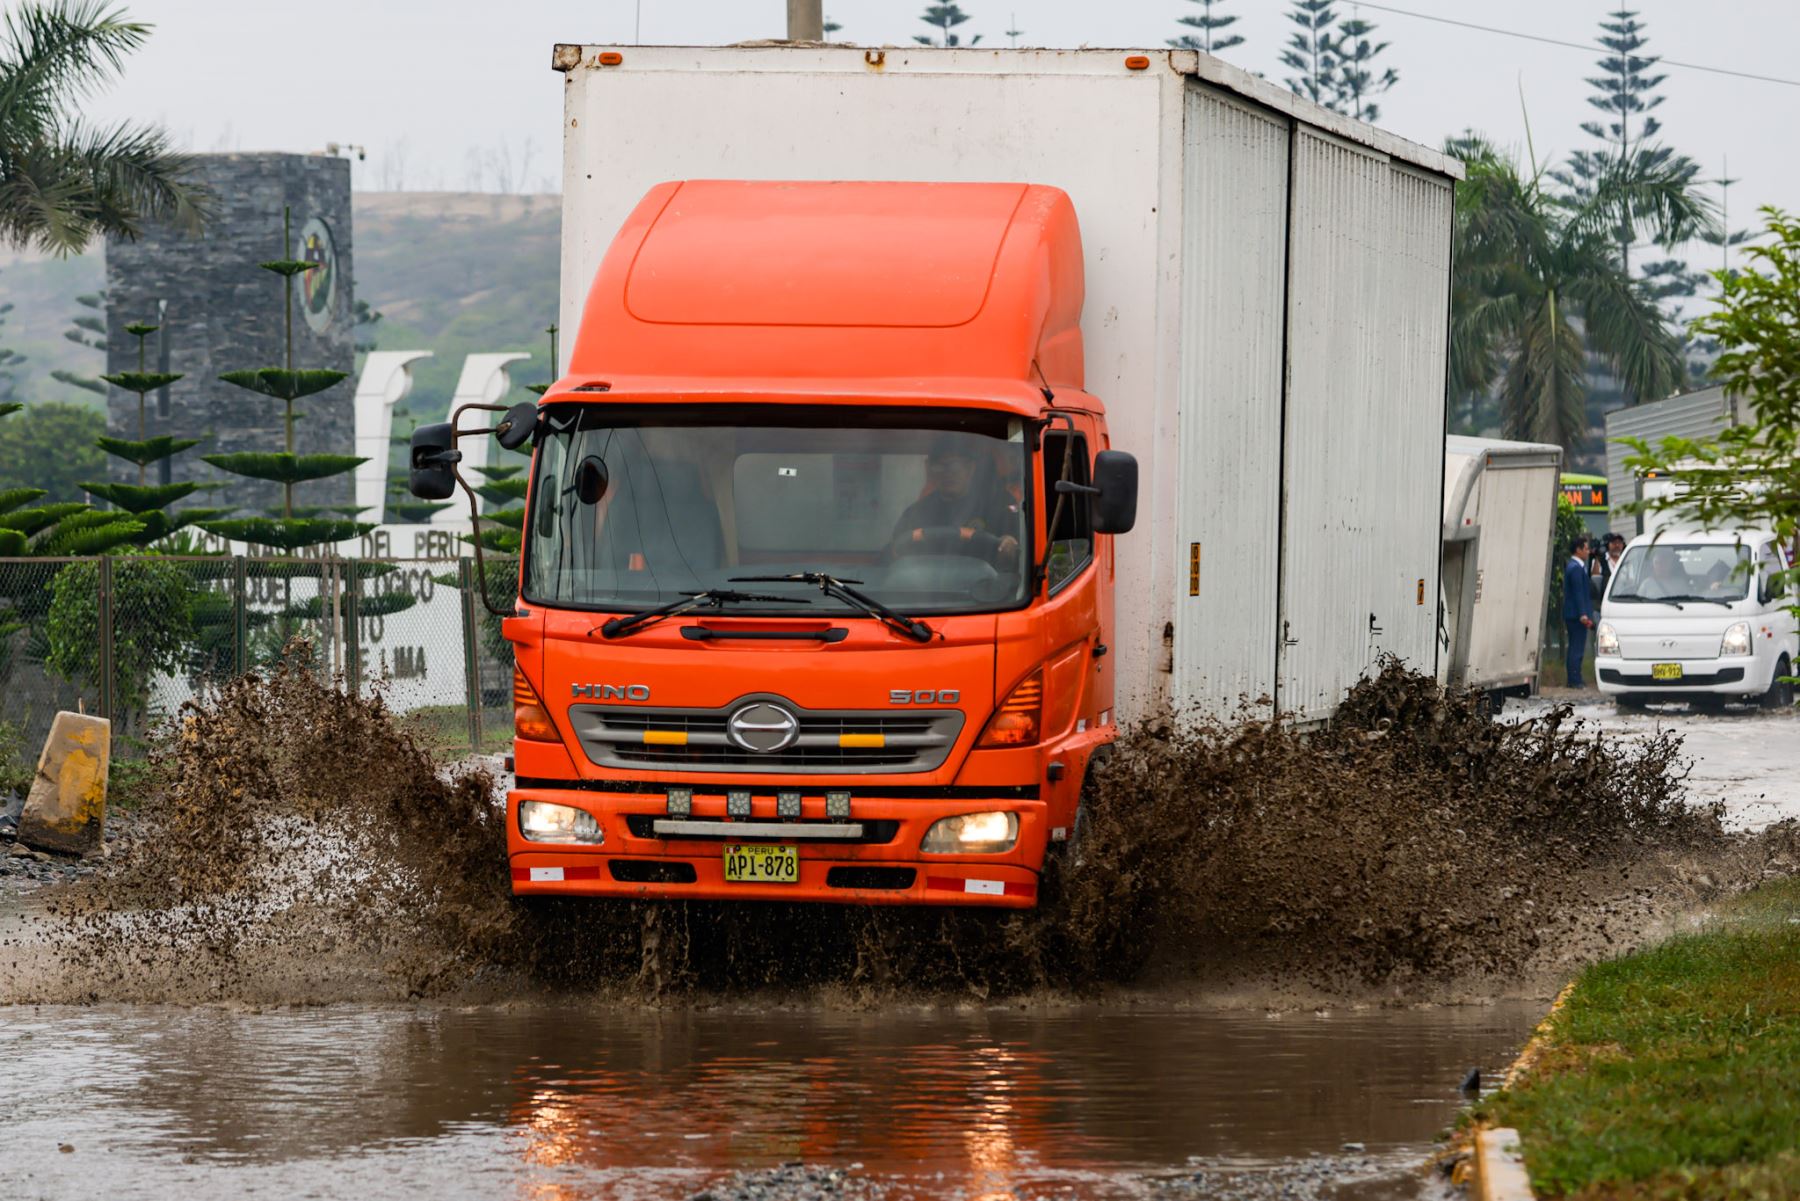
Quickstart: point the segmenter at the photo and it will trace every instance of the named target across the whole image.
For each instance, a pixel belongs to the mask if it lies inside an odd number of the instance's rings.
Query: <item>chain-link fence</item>
[[[133,739],[212,683],[270,665],[296,636],[308,640],[320,675],[366,694],[375,688],[429,740],[445,748],[497,749],[511,739],[511,650],[477,592],[478,573],[470,560],[129,556],[0,559],[0,721],[19,732],[26,747],[40,745],[58,709],[79,709],[113,719],[117,753],[129,754]],[[517,565],[505,559],[489,559],[489,593],[501,606],[510,602]]]

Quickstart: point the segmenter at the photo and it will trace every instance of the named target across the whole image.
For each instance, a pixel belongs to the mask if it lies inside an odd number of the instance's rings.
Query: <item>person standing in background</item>
[[[1589,565],[1593,599],[1597,609],[1623,556],[1626,539],[1621,535],[1615,532],[1606,534],[1601,543],[1604,549],[1604,554],[1591,557]]]
[[[1570,558],[1564,569],[1563,590],[1563,616],[1566,632],[1566,680],[1568,687],[1579,690],[1586,688],[1583,673],[1587,634],[1594,624],[1594,608],[1588,563],[1591,556],[1591,540],[1584,534],[1573,539],[1570,549]]]

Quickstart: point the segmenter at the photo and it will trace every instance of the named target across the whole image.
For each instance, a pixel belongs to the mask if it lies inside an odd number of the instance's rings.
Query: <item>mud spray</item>
[[[853,998],[920,994],[987,997],[1032,991],[1087,992],[1107,985],[1259,978],[1383,988],[1517,970],[1547,949],[1593,953],[1639,926],[1651,898],[1678,884],[1696,899],[1793,867],[1794,832],[1783,828],[1753,840],[1725,835],[1716,812],[1685,805],[1678,739],[1666,734],[1628,744],[1579,729],[1565,709],[1518,725],[1489,722],[1474,697],[1443,696],[1433,682],[1390,665],[1354,690],[1330,729],[1305,732],[1274,724],[1143,728],[1127,735],[1089,789],[1090,825],[1078,847],[1053,864],[1039,910],[1014,914],[919,909],[574,901],[524,905],[510,896],[499,781],[483,769],[436,759],[379,698],[355,699],[321,682],[298,650],[275,672],[231,682],[181,713],[156,753],[133,836],[100,876],[55,896],[49,970],[22,975],[11,999],[308,1001],[417,995],[517,995],[522,990],[585,990],[643,998],[825,988]]]

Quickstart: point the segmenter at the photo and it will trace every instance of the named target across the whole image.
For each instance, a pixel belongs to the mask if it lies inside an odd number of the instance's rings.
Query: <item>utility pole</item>
[[[791,42],[819,42],[824,40],[823,19],[823,0],[787,0],[787,40]]]

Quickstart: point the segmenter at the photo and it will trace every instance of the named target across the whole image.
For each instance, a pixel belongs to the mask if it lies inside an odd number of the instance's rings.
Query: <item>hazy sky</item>
[[[548,63],[553,43],[633,41],[669,43],[721,43],[783,34],[785,0],[542,0],[128,0],[130,14],[157,26],[148,46],[131,60],[124,82],[92,105],[98,117],[134,116],[163,122],[192,148],[314,150],[331,141],[366,145],[369,158],[356,169],[358,188],[494,188],[496,151],[504,151],[512,184],[555,191],[561,88]],[[1588,141],[1577,127],[1595,113],[1585,101],[1594,54],[1457,28],[1364,8],[1391,46],[1383,61],[1399,69],[1402,81],[1383,100],[1380,124],[1427,144],[1468,126],[1522,149],[1521,91],[1540,160],[1556,159]],[[1800,89],[1669,67],[1662,110],[1665,140],[1701,161],[1710,179],[1729,158],[1733,218],[1767,202],[1800,208],[1800,156],[1794,153]],[[1800,2],[1793,0],[1636,0],[1655,52],[1676,59],[1770,75],[1800,77],[1791,49],[1800,42]],[[1014,23],[1029,45],[1160,46],[1184,11],[1198,11],[1188,0],[964,0],[973,19],[961,29],[1003,46]],[[1611,0],[1396,0],[1399,7],[1568,41],[1589,42]],[[1220,0],[1248,41],[1223,56],[1280,82],[1279,49],[1288,36],[1287,0]],[[905,42],[919,31],[923,0],[827,0],[827,15],[844,26],[838,38],[869,44]]]

